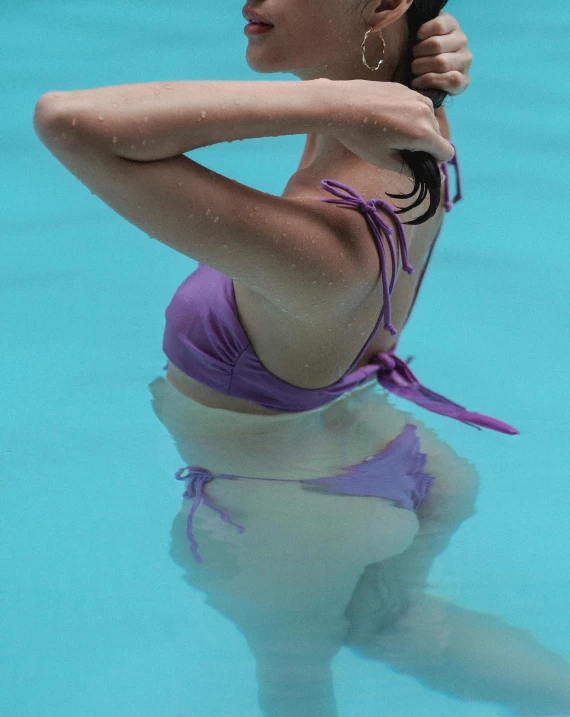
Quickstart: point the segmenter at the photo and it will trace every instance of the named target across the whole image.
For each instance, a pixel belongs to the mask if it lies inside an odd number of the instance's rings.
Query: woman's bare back
[[[315,201],[315,205],[324,212],[336,211],[343,230],[354,242],[367,270],[363,280],[368,288],[364,299],[354,305],[343,305],[341,300],[327,312],[320,311],[317,318],[311,319],[311,307],[307,307],[307,321],[284,311],[259,294],[234,280],[233,285],[239,318],[257,356],[267,370],[282,380],[302,388],[318,388],[332,384],[343,376],[373,330],[383,303],[379,257],[370,229],[362,214],[352,209]],[[322,167],[316,174],[311,166],[309,141],[297,170],[291,177],[282,195],[288,197],[324,198],[325,194],[319,183],[321,179],[330,178],[346,183],[366,199],[380,198],[397,208],[403,204],[385,194],[410,193],[413,183],[410,177],[360,162],[350,166],[336,167],[323,175]],[[399,273],[392,297],[392,323],[400,333],[408,317],[432,246],[441,226],[444,212],[443,199],[436,214],[425,223],[413,226],[404,225],[410,261],[416,274]],[[169,362],[166,377],[181,393],[207,406],[246,413],[272,415],[278,413],[247,400],[224,395],[192,379]],[[389,350],[395,343],[395,338],[380,326],[355,369],[366,364],[374,353]],[[429,196],[423,203],[411,211],[399,215],[402,222],[412,220],[426,212]],[[397,222],[383,211],[382,218],[395,230]]]

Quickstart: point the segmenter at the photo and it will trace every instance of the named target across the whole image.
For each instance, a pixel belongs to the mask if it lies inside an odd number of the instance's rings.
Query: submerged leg
[[[299,618],[296,624],[267,626],[264,630],[242,630],[256,661],[256,674],[258,685],[258,701],[264,717],[298,717],[305,714],[314,717],[338,717],[332,676],[331,661],[342,645],[346,629],[346,622],[340,614],[328,620],[323,615],[309,622],[306,615]]]
[[[345,613],[351,624],[346,644],[367,658],[382,661],[397,671],[410,675],[432,689],[466,700],[494,702],[511,708],[519,715],[570,715],[570,662],[541,645],[528,630],[510,625],[500,618],[457,605],[446,599],[428,594],[428,590],[440,587],[428,580],[434,560],[444,551],[463,522],[474,515],[479,480],[475,468],[435,441],[428,430],[420,429],[422,447],[428,454],[426,470],[436,476],[432,490],[418,512],[420,528],[410,547],[401,554],[367,566],[357,584]]]
[[[495,702],[511,708],[519,715],[570,715],[570,661],[541,645],[529,630],[510,625],[500,618],[456,605],[440,597],[425,595],[414,601],[405,615],[364,643],[350,645],[367,658],[380,660],[398,671],[412,676],[430,688],[467,700]]]

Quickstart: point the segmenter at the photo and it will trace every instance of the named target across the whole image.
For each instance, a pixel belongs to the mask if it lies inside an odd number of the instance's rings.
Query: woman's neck
[[[321,173],[333,170],[340,163],[345,167],[347,162],[357,164],[363,161],[343,146],[337,139],[329,135],[308,134],[298,171],[303,171]],[[403,82],[406,75],[402,64],[393,72],[393,82]]]

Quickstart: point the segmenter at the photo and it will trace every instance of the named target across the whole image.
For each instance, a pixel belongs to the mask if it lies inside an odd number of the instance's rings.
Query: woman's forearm
[[[318,79],[298,82],[280,81],[193,81],[159,82],[111,86],[66,92],[51,92],[41,97],[35,112],[41,105],[43,113],[55,122],[58,130],[70,138],[86,138],[100,142],[115,154],[131,160],[150,161],[177,156],[197,148],[223,142],[260,137],[325,132],[331,110],[330,85]]]

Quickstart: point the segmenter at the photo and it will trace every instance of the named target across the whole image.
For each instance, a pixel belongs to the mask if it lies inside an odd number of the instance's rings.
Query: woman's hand
[[[328,120],[321,131],[332,135],[349,150],[366,161],[378,167],[400,172],[402,168],[401,150],[429,152],[439,163],[451,160],[455,154],[453,146],[442,136],[432,101],[419,93],[399,83],[362,80],[345,80],[335,81],[326,79],[320,86],[326,89],[327,102],[326,115]]]
[[[417,76],[410,85],[415,90],[440,89],[451,95],[457,95],[465,91],[471,82],[468,75],[472,63],[473,57],[467,46],[468,41],[455,18],[449,13],[441,12],[437,17],[429,21],[420,27],[417,34],[418,42],[414,45],[413,52],[415,58],[411,65],[412,72]]]

